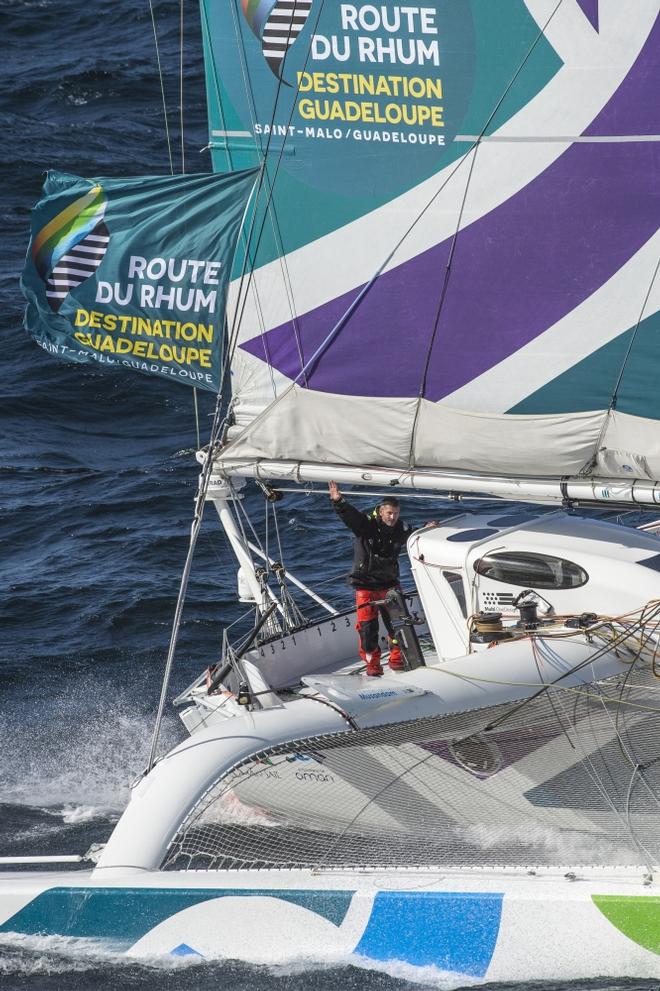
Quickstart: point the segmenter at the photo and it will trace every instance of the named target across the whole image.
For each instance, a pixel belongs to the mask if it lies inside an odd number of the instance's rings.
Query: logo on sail
[[[288,86],[282,75],[282,68],[288,50],[295,42],[305,25],[311,11],[313,0],[241,0],[244,16],[253,33],[261,43],[264,57],[274,75]]]
[[[103,220],[107,202],[102,186],[96,185],[84,195],[73,202],[48,222],[33,239],[32,256],[36,268],[46,285],[46,297],[51,310],[58,312],[68,294],[95,273],[105,254],[109,240],[109,232]]]

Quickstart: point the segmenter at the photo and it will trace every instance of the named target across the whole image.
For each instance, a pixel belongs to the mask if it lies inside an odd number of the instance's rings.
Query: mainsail
[[[267,163],[249,232],[230,292],[234,330],[232,424],[219,464],[246,466],[265,460],[335,466],[373,466],[400,472],[471,472],[512,478],[582,476],[604,480],[652,480],[660,476],[660,406],[655,402],[660,371],[660,18],[657,0],[429,0],[424,6],[316,1],[302,4],[295,30],[282,19],[280,50],[286,51],[276,76],[250,19],[251,4],[203,2],[211,144],[217,171]],[[270,26],[282,3],[271,0],[259,5]],[[288,21],[292,25],[298,0],[290,0]]]

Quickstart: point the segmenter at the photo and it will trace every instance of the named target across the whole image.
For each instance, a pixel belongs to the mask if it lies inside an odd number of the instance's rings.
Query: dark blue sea
[[[129,784],[146,764],[182,566],[185,558],[198,470],[194,458],[196,431],[192,389],[126,371],[101,370],[65,363],[44,353],[23,331],[19,278],[28,237],[30,208],[38,198],[45,169],[56,168],[89,177],[169,173],[170,169],[152,27],[147,0],[0,0],[0,75],[1,170],[0,309],[3,330],[0,401],[2,419],[0,557],[0,856],[82,853],[107,838],[128,797]],[[1,989],[209,989],[390,991],[421,986],[448,987],[422,974],[378,971],[355,965],[264,968],[233,962],[143,964],[63,940],[0,938]],[[171,698],[218,656],[223,628],[241,615],[235,600],[235,571],[220,530],[208,510],[196,556],[170,693]],[[197,5],[184,3],[183,138],[179,110],[180,4],[156,0],[155,6],[175,171],[181,169],[183,144],[186,171],[210,171]],[[279,517],[287,565],[313,584],[345,570],[349,550],[323,500],[291,495],[280,505]],[[168,708],[160,742],[164,749],[183,735],[176,715]],[[622,981],[573,983],[571,989],[655,987],[654,983]],[[201,440],[207,437],[214,396],[199,395]],[[247,499],[259,520],[264,499],[256,492]],[[545,991],[566,986],[543,984]]]

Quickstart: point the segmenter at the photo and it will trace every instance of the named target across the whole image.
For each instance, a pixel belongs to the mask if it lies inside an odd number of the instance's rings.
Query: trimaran
[[[656,876],[660,835],[659,710],[660,543],[653,524],[635,528],[580,508],[655,508],[660,501],[658,206],[658,0],[501,0],[429,0],[424,6],[314,0],[201,0],[214,171],[259,170],[229,290],[226,354],[232,393],[198,458],[202,467],[193,535],[205,502],[213,502],[239,565],[239,598],[254,605],[254,630],[236,643],[225,637],[222,655],[176,701],[190,737],[157,759],[157,732],[147,770],[92,871],[6,874],[0,886],[2,930],[115,939],[132,954],[173,953],[265,960],[356,954],[378,961],[398,960],[484,980],[660,975],[660,912]],[[414,584],[388,603],[407,669],[369,680],[357,653],[354,615],[310,591],[253,541],[241,499],[246,480],[256,480],[269,518],[282,495],[300,486],[327,499],[327,481],[336,480],[361,505],[384,494],[491,499],[412,534],[407,549]]]

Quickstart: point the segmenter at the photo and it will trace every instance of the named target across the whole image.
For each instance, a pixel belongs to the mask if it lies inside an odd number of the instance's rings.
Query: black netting
[[[165,869],[432,865],[657,864],[660,841],[660,683],[649,666],[639,661],[619,678],[578,688],[551,689],[523,705],[512,704],[300,741],[257,754],[218,782],[192,812],[169,847]]]

